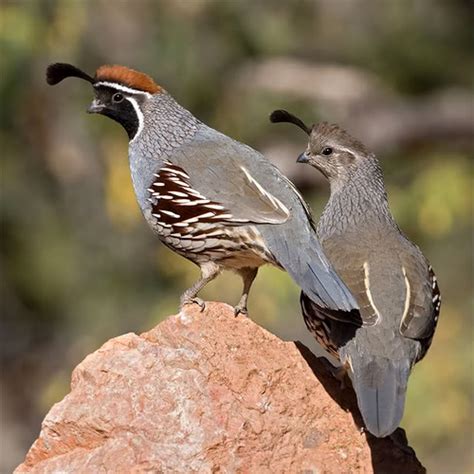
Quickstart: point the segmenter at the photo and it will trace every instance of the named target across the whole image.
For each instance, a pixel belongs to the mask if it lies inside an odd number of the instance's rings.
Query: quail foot
[[[204,308],[204,302],[197,297],[200,290],[224,269],[234,270],[242,277],[244,285],[242,296],[235,310],[237,314],[247,312],[247,299],[250,288],[260,266],[269,263],[286,270],[298,285],[322,308],[346,311],[357,310],[357,304],[326,258],[317,239],[313,222],[302,198],[291,183],[267,160],[258,152],[207,126],[181,106],[146,74],[118,65],[100,67],[93,77],[70,64],[56,63],[47,68],[47,82],[53,86],[68,77],[78,77],[90,83],[96,95],[88,111],[107,116],[121,124],[129,136],[129,158],[132,180],[139,206],[148,224],[164,244],[200,267],[202,277],[181,296],[181,305],[196,303]]]
[[[418,247],[408,240],[398,227],[389,208],[382,172],[377,159],[363,145],[338,126],[321,123],[308,128],[298,117],[281,110],[271,113],[272,122],[290,122],[303,129],[310,136],[307,150],[296,160],[318,169],[329,181],[331,194],[318,225],[318,235],[326,254],[357,300],[360,310],[357,314],[325,309],[303,291],[301,295],[301,306],[306,325],[320,344],[346,367],[352,380],[361,413],[368,431],[378,437],[389,436],[399,425],[403,414],[408,378],[414,364],[423,358],[430,346],[438,320],[441,301],[436,277],[430,265]]]

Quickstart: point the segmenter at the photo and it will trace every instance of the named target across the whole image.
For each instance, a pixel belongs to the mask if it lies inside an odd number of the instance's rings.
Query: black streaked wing
[[[338,350],[354,337],[357,329],[362,326],[362,321],[356,309],[349,312],[329,310],[318,305],[302,292],[300,298],[300,303],[305,323],[310,332],[314,335],[319,344],[321,344],[325,350],[337,358],[339,358]]]

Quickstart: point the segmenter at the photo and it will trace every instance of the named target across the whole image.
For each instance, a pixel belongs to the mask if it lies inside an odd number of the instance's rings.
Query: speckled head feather
[[[103,65],[96,71],[95,78],[95,82],[107,82],[118,83],[126,87],[152,94],[160,93],[163,89],[155,83],[151,77],[144,73],[119,65]]]
[[[314,125],[311,131],[310,138],[310,147],[314,152],[318,152],[324,147],[329,145],[343,147],[360,154],[367,154],[367,150],[364,145],[339,126],[335,124],[330,124],[326,122],[322,122]]]

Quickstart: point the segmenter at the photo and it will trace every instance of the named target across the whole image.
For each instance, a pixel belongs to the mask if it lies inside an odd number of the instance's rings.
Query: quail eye
[[[322,154],[327,156],[332,154],[333,150],[332,148],[328,147],[327,147],[322,150]]]
[[[115,93],[112,97],[112,101],[115,103],[119,103],[123,101],[124,97],[121,93]]]

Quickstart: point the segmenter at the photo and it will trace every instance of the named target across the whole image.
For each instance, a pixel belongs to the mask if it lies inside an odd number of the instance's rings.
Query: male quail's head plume
[[[182,107],[147,75],[122,66],[101,66],[93,77],[71,65],[58,63],[48,66],[47,82],[53,86],[67,77],[78,77],[92,84],[95,96],[88,112],[103,114],[120,123],[129,135],[129,159],[133,184],[139,205],[149,225],[165,245],[198,265],[201,270],[201,278],[181,296],[181,305],[192,303],[204,304],[197,296],[198,292],[224,269],[233,270],[242,276],[245,287],[235,313],[246,313],[248,293],[260,265],[268,263],[284,268],[307,294],[322,307],[337,310],[350,311],[358,308],[352,295],[336,274],[321,249],[311,218],[303,200],[294,187],[279,171],[258,152],[208,127]]]
[[[377,159],[359,142],[338,126],[320,123],[308,128],[300,119],[280,109],[271,115],[272,122],[291,122],[303,129],[310,136],[307,150],[298,157],[298,162],[307,163],[319,170],[330,182],[331,194],[318,225],[318,235],[326,254],[355,297],[360,308],[359,315],[328,310],[303,292],[301,296],[302,311],[308,328],[320,343],[349,370],[357,397],[359,407],[367,428],[374,436],[383,437],[389,435],[397,428],[402,418],[408,378],[413,365],[423,358],[431,343],[437,323],[441,303],[439,290],[433,270],[417,246],[410,242],[397,226],[389,209],[382,173]]]

